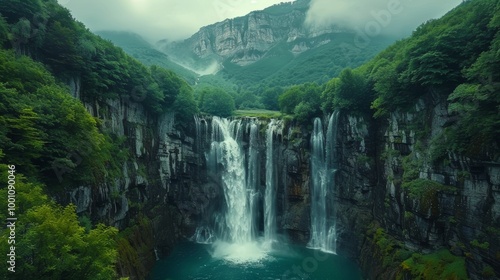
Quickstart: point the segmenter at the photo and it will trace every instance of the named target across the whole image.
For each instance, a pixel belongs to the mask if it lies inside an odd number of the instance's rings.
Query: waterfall
[[[154,252],[156,261],[159,261],[160,260],[157,248],[155,246],[154,248]]]
[[[253,118],[247,125],[249,132],[249,139],[248,160],[247,167],[248,165],[247,179],[248,199],[248,203],[250,207],[250,214],[252,218],[252,236],[257,236],[257,227],[256,229],[258,210],[257,212],[258,202],[258,189],[260,181],[260,171],[259,144],[259,127],[257,121]]]
[[[201,121],[200,117],[196,115],[194,116],[195,124],[195,131],[196,135],[195,144],[195,151],[199,154],[201,154],[202,138],[203,138],[202,134]]]
[[[221,175],[222,182],[227,209],[225,215],[225,232],[223,233],[226,241],[233,243],[244,243],[252,241],[253,238],[252,233],[253,223],[251,199],[253,192],[252,188],[246,185],[245,155],[241,148],[241,142],[243,133],[241,120],[237,120],[231,121],[213,116],[212,123],[212,143],[209,155],[209,162]],[[219,170],[219,166],[224,167]]]
[[[312,149],[311,153],[311,238],[308,246],[315,249],[319,249],[326,252],[336,253],[336,230],[334,197],[336,188],[335,183],[335,174],[337,167],[336,144],[337,132],[338,112],[334,112],[329,118],[327,127],[326,140],[323,133],[324,129],[321,121],[318,117],[314,121],[314,128],[311,140],[311,145]]]
[[[267,129],[266,136],[266,185],[264,201],[264,238],[266,242],[271,242],[276,241],[276,204],[277,172],[274,149],[274,137],[275,131],[277,127],[277,122],[273,119],[269,124]]]
[[[217,204],[217,212],[211,213],[209,217],[203,217],[203,221],[198,227],[191,240],[200,243],[213,244],[214,251],[212,255],[216,258],[223,258],[230,261],[239,262],[257,261],[265,257],[277,241],[277,211],[279,207],[277,200],[279,155],[276,140],[282,134],[283,122],[276,120],[271,120],[267,126],[265,135],[260,135],[260,128],[259,121],[255,118],[248,118],[233,120],[215,117],[209,122],[195,116],[195,129],[197,139],[194,144],[194,149],[200,152],[209,147],[205,154],[208,175],[212,182],[220,186],[223,192],[224,198],[221,204]],[[263,222],[263,238],[258,237],[258,225]],[[265,175],[265,190],[259,191]],[[265,161],[261,158],[265,151]],[[260,175],[264,167],[265,174]],[[211,143],[207,147],[204,143]]]
[[[336,253],[337,232],[336,227],[336,219],[335,215],[337,214],[335,206],[335,197],[337,189],[335,175],[338,169],[337,140],[338,123],[339,111],[335,111],[330,117],[327,130],[326,145],[326,155],[325,162],[327,174],[327,186],[330,186],[330,194],[327,198],[327,207],[329,207],[331,215],[329,221],[329,227],[327,235],[327,239],[325,245],[325,250]]]

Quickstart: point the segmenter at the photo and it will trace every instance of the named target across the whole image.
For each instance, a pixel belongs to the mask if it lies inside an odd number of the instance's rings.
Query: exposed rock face
[[[373,221],[372,209],[374,205],[377,194],[377,181],[375,161],[375,143],[376,139],[369,129],[371,125],[368,121],[361,117],[357,117],[342,115],[339,123],[338,140],[339,170],[337,173],[337,196],[336,201],[338,210],[336,214],[338,223],[338,240],[337,244],[339,253],[354,257],[358,257],[362,244],[366,226]]]
[[[105,180],[101,185],[85,186],[72,186],[64,203],[74,203],[79,214],[88,216],[94,221],[104,222],[122,229],[130,228],[129,247],[136,251],[137,256],[141,261],[139,266],[128,266],[121,263],[118,266],[120,273],[133,279],[142,279],[147,275],[155,260],[155,252],[160,256],[167,254],[179,240],[192,234],[201,214],[208,203],[201,203],[210,199],[218,200],[201,181],[206,182],[206,171],[203,152],[197,149],[195,143],[195,132],[193,128],[176,128],[174,114],[167,114],[157,117],[150,115],[140,102],[129,100],[107,100],[103,101],[87,100],[80,93],[80,82],[77,77],[70,81],[73,97],[81,99],[87,109],[92,115],[101,119],[105,130],[125,139],[124,147],[128,150],[129,158],[127,162],[123,162],[122,176],[115,180]]]
[[[454,120],[447,113],[446,102],[420,101],[411,112],[402,113],[394,112],[385,121],[341,114],[337,134],[337,153],[339,157],[339,167],[336,173],[336,213],[328,213],[336,216],[338,236],[337,248],[339,253],[359,260],[361,267],[370,279],[390,279],[403,272],[398,264],[385,264],[382,260],[386,253],[376,241],[373,228],[383,229],[387,236],[396,240],[407,250],[428,253],[444,247],[459,256],[465,256],[469,274],[472,279],[483,279],[486,272],[493,270],[496,275],[500,275],[500,160],[484,157],[480,160],[447,153],[436,155],[436,147],[441,131]],[[129,161],[123,163],[123,175],[120,179],[97,186],[73,186],[66,199],[76,205],[78,213],[89,215],[94,220],[103,221],[123,229],[135,225],[138,214],[145,216],[151,232],[145,240],[138,239],[134,248],[142,247],[141,251],[146,267],[142,273],[124,268],[134,278],[141,278],[155,262],[154,250],[160,255],[167,254],[180,239],[191,237],[198,226],[208,223],[207,217],[221,209],[224,199],[220,182],[208,174],[205,159],[210,143],[210,118],[206,118],[198,133],[194,122],[190,128],[178,129],[173,115],[168,114],[158,117],[149,116],[140,103],[125,101],[88,102],[83,100],[89,112],[103,120],[106,129],[126,138],[126,146],[130,153]],[[294,242],[306,244],[310,237],[310,130],[287,124],[276,136],[278,156],[277,223],[279,233],[285,234]],[[260,193],[265,192],[265,133],[260,133]],[[73,79],[72,86],[75,97],[80,97],[78,79]],[[424,182],[424,189],[413,188],[404,182]],[[264,132],[267,122],[262,120],[259,129]]]
[[[299,0],[292,4],[286,3],[281,4],[285,12],[276,12],[280,5],[261,11],[252,12],[245,16],[227,20],[204,27],[191,37],[183,41],[160,45],[168,54],[180,61],[189,62],[195,67],[198,60],[204,63],[221,62],[227,60],[239,65],[247,65],[259,60],[267,54],[272,48],[281,43],[287,45],[287,49],[293,53],[297,54],[322,45],[330,41],[334,34],[345,31],[334,27],[320,31],[312,31],[304,24],[310,0]]]
[[[370,224],[370,217],[376,227],[380,226],[390,236],[402,244],[404,249],[425,253],[433,252],[441,248],[449,249],[456,256],[465,256],[469,276],[473,279],[483,279],[488,271],[494,270],[497,276],[500,275],[500,249],[498,229],[500,229],[499,200],[499,159],[484,157],[480,160],[449,153],[439,154],[439,136],[445,127],[453,121],[453,117],[448,115],[445,101],[420,101],[411,112],[402,113],[394,112],[384,121],[370,124],[362,120],[355,121],[350,116],[348,123],[353,127],[362,127],[366,124],[371,125],[371,143],[362,143],[367,138],[357,131],[343,130],[343,171],[347,171],[350,176],[342,178],[339,189],[365,189],[361,193],[352,191],[339,192],[339,199],[346,202],[347,215],[341,224],[349,230],[347,235],[340,235],[339,246],[354,255],[359,256],[362,267],[370,278],[389,279],[397,275],[400,268],[375,262],[374,259],[387,257],[369,234],[370,228],[352,226],[360,217],[365,220],[365,226]],[[353,142],[358,149],[345,150],[350,146],[349,139],[358,139]],[[354,246],[359,241],[363,242],[361,251]],[[372,163],[365,163],[365,154]],[[373,212],[367,211],[373,205]],[[369,149],[363,152],[365,145]],[[358,167],[353,170],[353,165]]]

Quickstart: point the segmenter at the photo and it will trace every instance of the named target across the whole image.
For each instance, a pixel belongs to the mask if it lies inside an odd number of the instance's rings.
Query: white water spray
[[[314,128],[311,140],[312,152],[311,161],[311,238],[308,247],[321,250],[325,252],[336,253],[336,244],[337,238],[336,234],[335,205],[333,202],[336,189],[335,181],[336,163],[336,140],[337,134],[336,134],[338,118],[338,112],[334,112],[330,117],[328,122],[326,140],[323,133],[323,126],[321,121],[318,117],[314,122]]]
[[[264,201],[264,240],[269,243],[277,241],[276,236],[276,205],[277,171],[274,141],[275,132],[277,128],[277,123],[273,118],[268,126],[266,134],[266,185]]]

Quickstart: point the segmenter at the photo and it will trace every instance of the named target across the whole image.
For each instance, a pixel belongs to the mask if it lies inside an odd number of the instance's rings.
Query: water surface
[[[362,280],[360,271],[356,264],[344,258],[337,255],[323,253],[319,251],[296,246],[283,245],[282,248],[275,248],[270,251],[265,244],[253,243],[238,245],[223,243],[213,244],[200,244],[187,242],[178,245],[169,256],[157,262],[150,275],[150,280],[258,280],[300,280],[304,279],[317,280],[330,280],[334,279],[345,280]]]

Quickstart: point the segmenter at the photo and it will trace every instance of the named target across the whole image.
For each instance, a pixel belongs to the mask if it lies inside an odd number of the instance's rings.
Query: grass
[[[410,272],[414,279],[468,279],[466,269],[465,258],[452,255],[448,250],[444,249],[428,255],[413,254],[413,256],[402,263],[402,268],[405,270]]]
[[[282,116],[281,112],[261,109],[257,109],[253,110],[237,110],[234,112],[234,116],[237,117],[253,117],[267,119],[275,118],[279,118]]]

